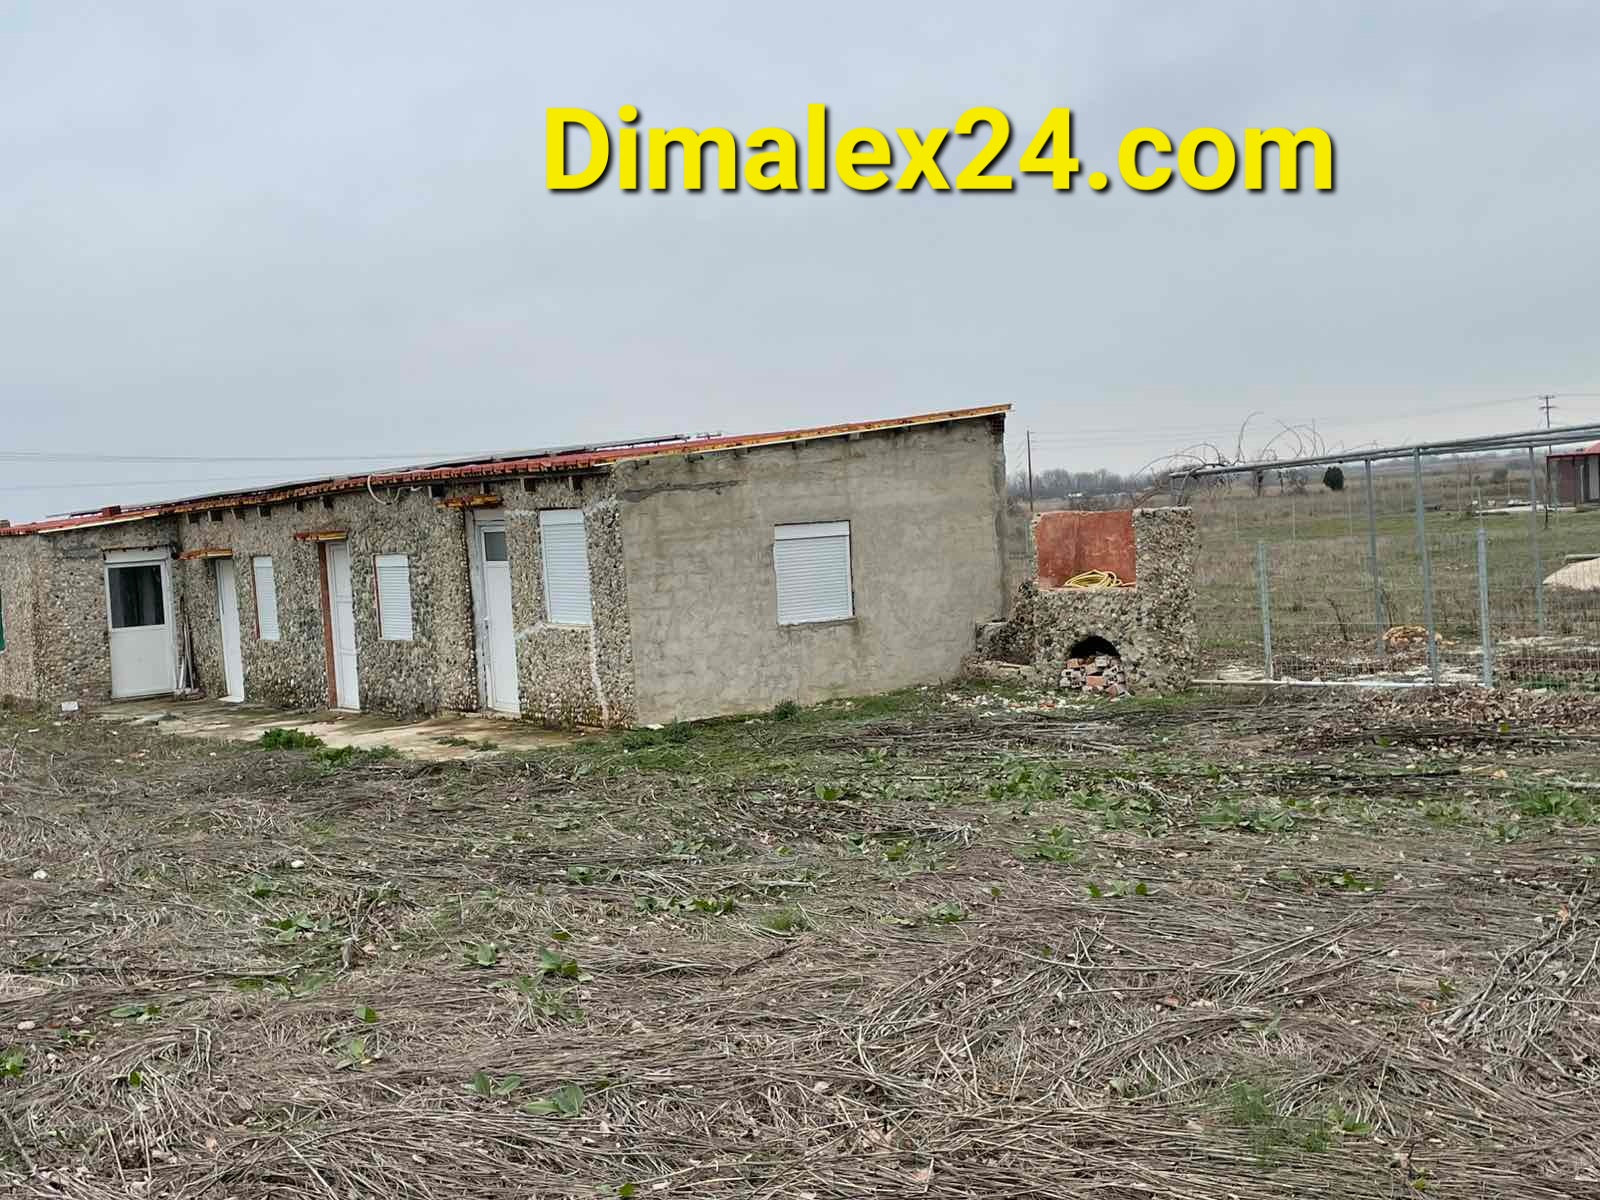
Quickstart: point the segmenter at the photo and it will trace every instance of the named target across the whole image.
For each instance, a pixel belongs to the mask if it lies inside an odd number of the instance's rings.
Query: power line
[[[64,451],[0,451],[0,461],[15,462],[67,463],[72,462],[202,464],[223,463],[314,463],[385,462],[450,457],[450,452],[431,451],[372,454],[269,456],[193,455],[143,455]]]
[[[213,476],[193,478],[173,478],[130,480],[51,482],[0,485],[0,492],[23,492],[39,490],[58,490],[110,488],[159,487],[217,483],[247,483],[270,482],[279,477],[275,475]]]

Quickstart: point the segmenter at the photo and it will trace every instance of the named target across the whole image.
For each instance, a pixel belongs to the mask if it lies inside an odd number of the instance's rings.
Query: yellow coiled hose
[[[1067,580],[1063,586],[1068,588],[1105,589],[1132,587],[1133,584],[1122,581],[1118,575],[1113,572],[1098,570],[1091,570],[1077,575]]]

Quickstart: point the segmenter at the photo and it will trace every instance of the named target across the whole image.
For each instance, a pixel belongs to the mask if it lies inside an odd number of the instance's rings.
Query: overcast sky
[[[1239,420],[1308,422],[1346,445],[1532,427],[1535,392],[1559,392],[1557,421],[1600,419],[1600,155],[1600,6],[1589,4],[1071,4],[542,4],[523,2],[275,4],[12,0],[0,4],[0,397],[6,417],[0,450],[195,458],[203,462],[0,462],[0,514],[13,518],[331,472],[338,462],[222,462],[227,456],[352,456],[346,465],[677,431],[750,431],[1010,401],[1013,462],[1025,428],[1040,430],[1035,465],[1129,468],[1208,435],[1229,441]],[[545,190],[544,109],[579,105],[616,126],[619,105],[638,105],[645,125],[803,128],[809,102],[829,104],[833,129],[949,126],[970,105],[996,105],[1014,124],[1008,168],[1051,106],[1071,106],[1082,174],[1069,194],[1027,175],[1012,194],[930,193],[620,193],[615,177],[583,194]],[[1336,139],[1335,193],[1087,189],[1088,170],[1114,171],[1121,135],[1148,124],[1178,136],[1196,126],[1321,125]],[[973,151],[952,137],[940,160],[951,176]]]

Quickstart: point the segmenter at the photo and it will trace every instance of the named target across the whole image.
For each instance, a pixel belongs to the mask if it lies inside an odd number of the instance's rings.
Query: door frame
[[[245,684],[242,648],[242,623],[239,605],[239,594],[236,565],[233,556],[221,556],[212,560],[219,621],[225,692],[223,699],[237,704],[245,699]],[[228,648],[229,634],[223,603],[223,570],[225,564],[231,585],[233,602],[233,640],[238,650],[238,689],[234,689],[229,674]]]
[[[487,591],[482,546],[482,535],[486,527],[497,528],[507,536],[508,556],[507,568],[509,572],[510,533],[506,517],[498,510],[491,510],[495,515],[480,516],[469,509],[466,527],[472,614],[474,654],[477,677],[478,708],[481,712],[505,716],[521,716],[520,686],[516,710],[493,707],[491,695],[491,678],[492,664],[490,656]],[[515,643],[515,632],[513,628],[513,647]]]
[[[485,635],[486,621],[486,588],[484,583],[481,541],[481,524],[475,512],[468,510],[465,530],[468,556],[474,655],[477,678],[477,702],[480,711],[489,711],[489,663]]]
[[[334,624],[335,619],[334,600],[331,584],[330,556],[335,546],[342,547],[351,561],[352,587],[352,609],[355,601],[353,582],[353,559],[347,538],[343,537],[319,539],[319,578],[324,620],[324,636],[325,664],[329,707],[341,711],[360,711],[359,671],[356,680],[357,708],[348,710],[341,708],[338,685],[338,654],[335,641]],[[359,654],[359,640],[355,649]]]
[[[132,699],[177,694],[179,673],[178,658],[177,615],[173,606],[172,553],[166,546],[108,550],[103,553],[102,572],[102,587],[107,635],[107,665],[112,699]],[[110,570],[116,566],[140,565],[149,563],[158,563],[161,576],[165,622],[168,632],[171,686],[164,690],[118,695],[110,658],[110,640],[116,632],[112,625],[112,601],[110,589]]]

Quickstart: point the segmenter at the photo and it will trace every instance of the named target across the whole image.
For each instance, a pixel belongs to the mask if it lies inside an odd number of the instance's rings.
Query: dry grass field
[[[1037,699],[962,685],[739,720],[611,735],[531,756],[431,765],[377,754],[225,745],[19,712],[0,716],[0,1188],[35,1197],[938,1197],[1562,1197],[1600,1192],[1600,924],[1592,891],[1600,849],[1600,707],[1588,698],[1472,693],[1265,704],[1231,695],[1049,707]]]

